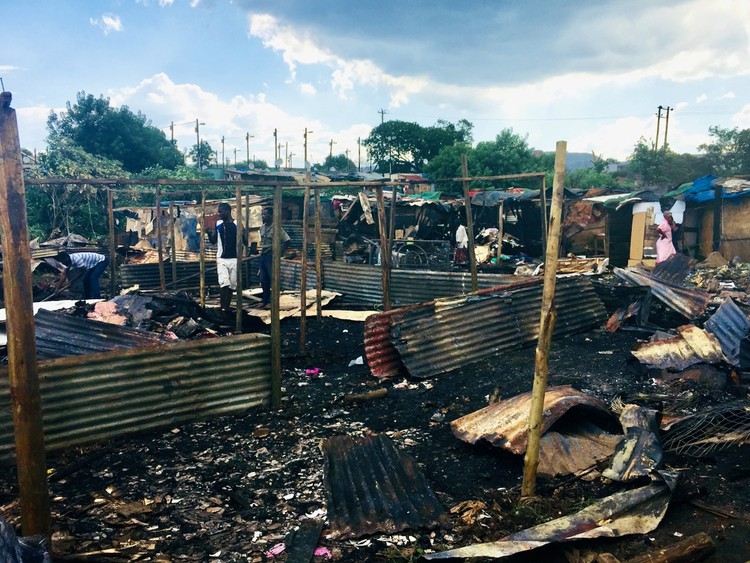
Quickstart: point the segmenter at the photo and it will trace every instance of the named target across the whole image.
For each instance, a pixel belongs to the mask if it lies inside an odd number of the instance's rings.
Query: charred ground
[[[408,530],[396,535],[367,537],[358,542],[325,540],[325,529],[321,541],[338,561],[410,561],[422,552],[499,539],[507,534],[577,510],[624,487],[563,477],[538,483],[539,500],[518,504],[522,459],[488,445],[470,446],[453,437],[448,423],[486,405],[490,394],[506,398],[530,390],[534,367],[534,349],[523,349],[486,361],[470,363],[460,370],[427,380],[377,381],[365,366],[348,364],[363,354],[363,323],[311,318],[308,322],[307,353],[299,354],[298,322],[293,319],[282,321],[284,402],[280,410],[254,411],[66,451],[48,458],[55,549],[60,559],[88,561],[266,561],[265,552],[299,524],[302,517],[320,515],[325,506],[320,440],[343,434],[385,433],[417,462],[446,511],[465,503],[451,515],[452,529]],[[737,445],[701,459],[667,455],[665,464],[681,472],[680,486],[660,527],[650,535],[545,548],[511,560],[520,561],[583,561],[586,551],[609,551],[622,560],[699,531],[707,531],[719,546],[711,561],[747,561],[750,557],[750,448]],[[680,381],[665,387],[635,363],[629,352],[642,333],[595,330],[552,342],[549,385],[567,384],[609,402],[615,398],[663,407],[680,400],[690,409],[699,409],[748,393],[741,385],[719,391]],[[15,467],[7,466],[0,477],[0,511],[11,519],[18,517]],[[351,403],[347,396],[382,387],[388,389],[385,398]],[[721,510],[722,515],[695,507],[696,499]],[[318,367],[323,374],[311,377],[304,371]]]

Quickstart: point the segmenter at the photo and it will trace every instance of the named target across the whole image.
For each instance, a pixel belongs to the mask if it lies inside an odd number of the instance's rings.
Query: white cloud
[[[719,97],[719,99],[735,99],[735,93],[731,91],[728,92]]]
[[[708,95],[704,93],[696,97],[695,103],[698,104],[702,103],[708,100]]]
[[[111,32],[120,32],[123,30],[123,26],[119,16],[115,14],[107,13],[109,14],[104,14],[99,18],[90,18],[90,23],[95,26],[98,27],[107,35]]]
[[[309,83],[301,83],[300,86],[301,93],[313,95],[316,93],[316,89],[314,85]]]

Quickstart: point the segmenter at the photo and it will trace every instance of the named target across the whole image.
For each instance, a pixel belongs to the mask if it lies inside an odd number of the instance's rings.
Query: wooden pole
[[[205,288],[205,241],[206,237],[205,230],[206,193],[205,187],[202,191],[200,221],[200,229],[201,233],[199,253],[199,283],[200,303],[201,307],[205,307],[205,297],[206,293]]]
[[[169,201],[170,228],[170,251],[171,273],[171,285],[173,290],[177,290],[177,268],[176,245],[176,226],[175,207],[173,201]]]
[[[272,266],[271,293],[271,328],[272,350],[271,397],[272,408],[279,408],[281,403],[281,348],[280,309],[280,293],[281,225],[281,215],[282,191],[280,186],[276,186],[274,190],[273,211]]]
[[[386,224],[386,217],[384,205],[384,198],[382,186],[377,186],[376,192],[378,211],[378,217],[381,249],[380,250],[381,276],[384,310],[387,311],[391,309],[390,285],[390,249]]]
[[[307,298],[306,291],[307,281],[308,239],[309,210],[310,200],[310,189],[308,185],[305,189],[303,214],[302,235],[302,259],[300,279],[300,334],[299,349],[300,353],[304,353],[306,349],[306,331],[307,309]]]
[[[322,244],[321,221],[321,204],[320,189],[315,189],[315,239],[316,261],[316,320],[320,323],[322,316]]]
[[[109,249],[110,263],[109,267],[110,271],[110,298],[114,296],[116,289],[116,251],[115,228],[113,205],[113,192],[109,187],[107,190],[109,229]]]
[[[158,264],[160,283],[160,289],[162,292],[166,291],[166,282],[163,259],[162,237],[161,220],[161,188],[157,187],[156,191],[155,212],[157,243],[157,250]]]
[[[721,246],[723,203],[723,187],[717,184],[714,188],[715,197],[714,200],[714,213],[712,251],[720,251]]]
[[[12,93],[3,91],[0,95],[0,226],[2,230],[2,244],[4,280],[4,295],[7,317],[7,345],[10,389],[15,433],[16,457],[23,535],[49,535],[50,526],[49,500],[39,379],[36,353],[31,266],[24,184],[16,112],[10,106]]]
[[[468,163],[466,153],[463,153],[461,157],[462,167],[464,202],[465,200],[466,226],[468,233],[468,253],[471,275],[472,292],[476,292],[478,288],[477,264],[476,263],[473,218],[471,206],[471,201],[469,192],[468,175]]]
[[[499,267],[502,262],[502,244],[503,238],[504,216],[504,203],[500,200],[498,208],[498,231],[497,238],[498,242],[497,255],[497,263]]]
[[[397,198],[397,185],[393,183],[392,190],[391,205],[390,210],[389,233],[389,248],[393,248],[393,244],[395,233],[396,208]]]
[[[542,184],[540,192],[540,203],[541,225],[542,254],[544,255],[546,252],[548,232],[547,208],[546,187],[546,177],[542,176]]]
[[[544,270],[544,282],[538,342],[535,355],[535,369],[529,418],[528,443],[524,463],[524,468],[521,497],[529,497],[534,495],[539,457],[539,444],[541,436],[544,400],[546,391],[549,365],[549,352],[556,316],[556,306],[554,301],[556,282],[556,273],[561,229],[566,156],[566,141],[558,141],[556,147],[552,203],[550,215],[549,234]]]
[[[243,300],[242,296],[243,278],[242,274],[244,239],[244,226],[242,214],[242,188],[238,185],[236,188],[237,227],[236,248],[236,321],[235,332],[242,333],[242,308]]]

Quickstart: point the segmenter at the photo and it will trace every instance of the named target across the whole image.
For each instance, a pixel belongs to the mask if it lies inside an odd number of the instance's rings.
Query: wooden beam
[[[242,333],[242,313],[243,299],[242,295],[243,279],[242,273],[244,241],[244,226],[242,214],[242,186],[236,186],[236,219],[237,225],[236,248],[236,305],[235,332]]]
[[[160,289],[162,292],[166,291],[166,281],[164,268],[162,240],[161,217],[161,188],[157,187],[156,193],[155,206],[156,235],[157,237],[157,250],[158,264],[160,283]]]
[[[525,457],[521,497],[530,497],[534,495],[539,457],[539,446],[542,429],[543,410],[549,367],[549,352],[556,316],[556,306],[554,301],[556,285],[556,273],[561,232],[567,142],[558,140],[556,149],[552,203],[550,215],[544,272],[544,282],[538,342],[535,357],[535,369],[529,418],[528,441]]]
[[[50,528],[49,500],[39,379],[36,353],[31,264],[23,174],[16,111],[10,107],[12,93],[3,91],[0,95],[0,226],[2,230],[2,243],[4,282],[4,297],[7,314],[7,345],[10,387],[15,434],[16,458],[23,534],[49,536]]]
[[[271,408],[279,408],[281,404],[281,375],[282,371],[281,354],[280,301],[280,291],[281,227],[281,221],[282,191],[279,185],[274,189],[273,210],[272,264],[271,289],[271,328],[272,350],[271,397]]]
[[[116,289],[116,250],[115,227],[113,207],[113,194],[111,189],[107,189],[108,214],[109,226],[109,247],[110,263],[109,267],[110,271],[110,299],[114,296]]]
[[[320,322],[322,315],[322,242],[321,219],[321,203],[320,190],[315,190],[315,223],[316,279],[316,320]]]
[[[389,240],[386,223],[386,217],[384,205],[384,197],[382,185],[376,188],[376,194],[378,210],[378,219],[380,242],[381,282],[382,286],[384,311],[391,310],[390,283],[390,251]]]
[[[169,203],[170,229],[170,248],[171,282],[172,290],[177,290],[177,268],[176,245],[176,215],[174,203],[171,199]]]
[[[204,188],[202,191],[200,217],[200,227],[201,235],[199,251],[199,293],[201,307],[205,307],[205,298],[206,294],[205,279],[205,239],[206,241],[205,224],[206,198],[206,191]]]
[[[306,349],[307,303],[306,289],[307,285],[308,255],[308,235],[309,219],[310,191],[309,187],[305,188],[302,229],[302,258],[300,280],[300,334],[299,349],[300,353],[304,353]]]
[[[472,293],[478,291],[478,280],[475,250],[474,230],[468,179],[468,162],[466,152],[461,155],[462,167],[462,173],[464,177],[463,184],[464,201],[465,201],[466,226],[468,233],[468,256],[471,274]]]

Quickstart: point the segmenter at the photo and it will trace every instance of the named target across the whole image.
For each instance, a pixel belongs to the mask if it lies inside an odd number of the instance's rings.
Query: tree
[[[709,130],[709,135],[716,139],[712,142],[698,146],[699,150],[705,153],[705,157],[715,174],[723,176],[746,174],[750,173],[750,129],[725,129],[718,126],[711,126]]]
[[[217,153],[213,150],[208,142],[201,140],[200,145],[196,144],[191,147],[187,155],[196,163],[200,160],[198,168],[202,170],[207,167],[213,162],[216,162]]]
[[[435,126],[423,127],[416,123],[395,120],[382,123],[373,129],[368,137],[363,143],[368,149],[377,169],[382,172],[422,173],[426,164],[438,155],[442,149],[455,143],[471,142],[472,124],[465,120],[459,121],[457,125],[441,120]]]
[[[167,169],[172,169],[184,163],[183,155],[172,142],[167,139],[164,132],[152,126],[146,116],[139,112],[135,114],[125,106],[118,109],[111,108],[109,99],[101,96],[97,98],[84,92],[78,92],[75,105],[67,102],[67,110],[59,115],[52,111],[47,123],[49,144],[66,137],[90,154],[121,162],[125,171],[135,173],[152,166],[161,166]]]
[[[356,171],[357,167],[355,163],[344,154],[333,156],[327,156],[323,164],[316,164],[315,166],[321,173],[325,174],[333,169],[338,172]]]
[[[633,152],[629,158],[628,174],[636,180],[636,184],[643,186],[662,184],[675,186],[710,173],[718,173],[719,159],[705,158],[687,154],[680,154],[674,153],[667,144],[654,151],[645,139],[641,138],[636,145]]]

